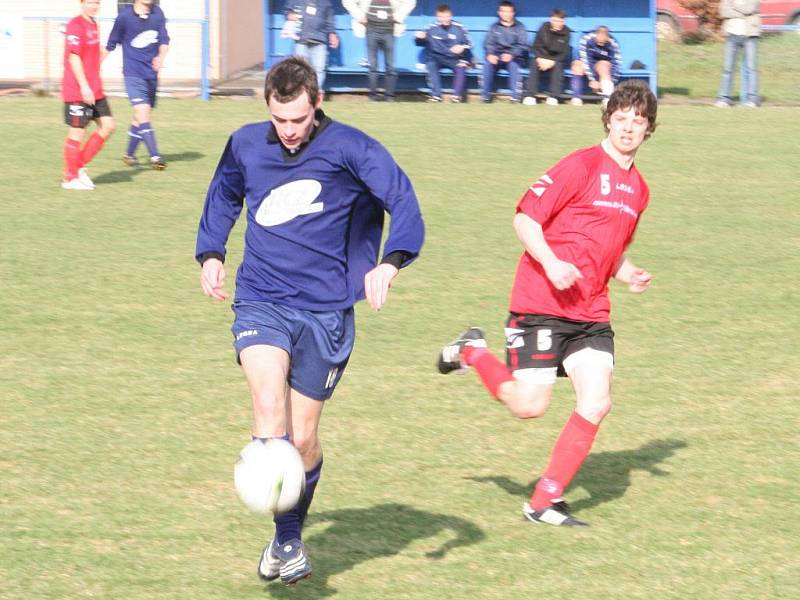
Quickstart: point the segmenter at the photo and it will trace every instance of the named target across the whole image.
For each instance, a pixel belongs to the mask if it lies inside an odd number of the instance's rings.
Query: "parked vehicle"
[[[676,40],[683,34],[697,31],[699,27],[698,18],[689,10],[680,6],[678,0],[657,0],[656,6],[657,12],[657,23],[656,27],[658,38],[663,39]],[[775,26],[789,25],[800,26],[800,1],[772,0],[761,0],[761,7],[762,25]]]

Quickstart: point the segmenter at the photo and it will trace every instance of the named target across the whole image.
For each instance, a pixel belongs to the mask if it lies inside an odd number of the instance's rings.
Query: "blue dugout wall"
[[[517,18],[525,24],[532,45],[534,35],[542,23],[547,20],[553,7],[557,6],[567,11],[567,24],[573,32],[572,47],[575,56],[580,36],[602,24],[607,25],[620,44],[623,58],[623,77],[647,80],[655,93],[657,84],[657,68],[655,27],[656,19],[655,0],[561,0],[549,1],[519,0],[515,2],[517,9]],[[366,87],[366,43],[364,38],[357,38],[352,33],[350,16],[338,0],[333,0],[336,11],[336,26],[340,41],[340,48],[330,51],[328,89],[362,89]],[[399,89],[418,89],[424,70],[421,60],[421,48],[415,45],[413,32],[424,28],[435,19],[435,8],[441,1],[419,0],[406,22],[408,31],[396,41],[395,60],[400,76]],[[453,0],[447,3],[453,8],[455,19],[469,29],[475,49],[474,54],[478,63],[483,61],[483,39],[488,28],[496,19],[496,2],[489,0]],[[265,20],[265,66],[268,67],[292,53],[293,41],[280,36],[284,21],[284,0],[264,0]],[[643,69],[629,69],[634,60],[644,65]]]

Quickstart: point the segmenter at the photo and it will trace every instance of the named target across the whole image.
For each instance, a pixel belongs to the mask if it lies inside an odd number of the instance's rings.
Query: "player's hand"
[[[92,107],[95,103],[95,97],[90,87],[88,86],[81,86],[80,90],[83,102]]]
[[[554,66],[555,62],[551,60],[542,58],[536,58],[536,63],[539,70],[544,71],[548,70]]]
[[[465,46],[461,44],[454,44],[450,49],[453,54],[458,55],[462,54],[465,50]]]
[[[592,90],[596,91],[600,90],[601,86],[599,81],[593,80],[589,82],[589,86]]]
[[[209,297],[216,300],[222,301],[228,299],[228,293],[223,289],[226,275],[223,263],[219,259],[213,258],[208,258],[203,264],[201,274],[201,287],[204,294]]]
[[[486,60],[491,64],[493,65],[497,65],[498,61],[498,57],[496,55],[490,54],[486,56]]]
[[[155,56],[157,57],[154,57],[151,64],[154,71],[158,73],[160,70],[162,66],[163,62],[162,58],[159,56]]]
[[[359,19],[358,18],[358,22],[363,25],[367,25],[368,21],[367,17],[365,16]]]
[[[389,289],[393,280],[399,272],[397,268],[389,264],[382,263],[370,271],[365,276],[365,287],[366,299],[371,308],[377,311],[381,309],[386,303]]]
[[[630,291],[637,294],[645,292],[650,286],[652,279],[652,275],[643,269],[636,268],[632,274],[630,279],[629,288]]]
[[[418,31],[415,33],[415,37],[418,39],[423,40],[427,38],[427,33],[424,31]]]
[[[329,46],[333,49],[337,49],[339,45],[339,40],[338,36],[334,33],[330,33],[332,34],[329,34]]]
[[[509,63],[513,60],[513,56],[509,53],[504,53],[500,55],[500,59],[505,63]]]
[[[579,279],[583,279],[582,274],[576,266],[570,263],[556,259],[548,264],[544,265],[546,275],[557,290],[565,290],[569,288]]]

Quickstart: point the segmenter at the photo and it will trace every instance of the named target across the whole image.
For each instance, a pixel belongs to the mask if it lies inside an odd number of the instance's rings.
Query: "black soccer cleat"
[[[551,505],[538,511],[533,509],[528,502],[524,503],[523,508],[523,514],[526,519],[535,523],[543,523],[557,526],[578,527],[589,527],[588,523],[577,519],[570,514],[568,505],[562,498],[552,500]]]
[[[127,155],[123,155],[122,161],[126,166],[131,167],[138,167],[140,164],[138,159],[134,156]]]
[[[167,169],[167,163],[162,160],[161,157],[156,156],[150,159],[150,165],[153,170],[159,170],[159,171]]]
[[[486,343],[483,332],[480,328],[472,327],[465,332],[458,338],[442,348],[439,355],[438,366],[439,373],[447,374],[453,371],[462,370],[468,367],[462,363],[462,357],[464,348],[469,346],[486,348]]]

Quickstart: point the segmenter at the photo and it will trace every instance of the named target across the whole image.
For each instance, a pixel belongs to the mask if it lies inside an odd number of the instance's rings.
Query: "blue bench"
[[[645,65],[644,69],[623,68],[621,75],[623,79],[645,79],[655,92],[656,84],[655,0],[573,0],[555,3],[568,11],[567,25],[574,31],[570,42],[576,55],[580,36],[602,24],[607,25],[620,45],[625,68],[635,60]],[[333,92],[363,91],[367,86],[366,41],[352,34],[350,17],[337,1],[336,27],[340,40],[340,47],[330,52],[328,74],[326,87]],[[408,30],[404,36],[395,39],[395,63],[398,74],[398,91],[427,91],[426,74],[423,55],[424,49],[415,44],[413,32],[425,29],[435,18],[435,7],[439,2],[421,0],[406,21]],[[496,1],[454,0],[450,2],[455,14],[455,19],[468,29],[474,45],[475,60],[480,63],[484,60],[483,42],[489,26],[496,20]],[[266,11],[265,19],[265,62],[268,66],[293,53],[293,41],[279,37],[284,21],[283,13]],[[528,0],[517,0],[517,18],[526,25],[531,45],[536,32],[541,24],[548,19],[550,4]],[[468,70],[467,86],[469,91],[474,92],[480,89],[480,68]],[[495,79],[500,93],[507,92],[507,77],[502,73]],[[268,2],[264,5],[279,5],[276,10],[281,10],[282,2]],[[567,69],[565,73],[565,89],[571,74]],[[443,77],[445,86],[449,85],[449,74]]]

